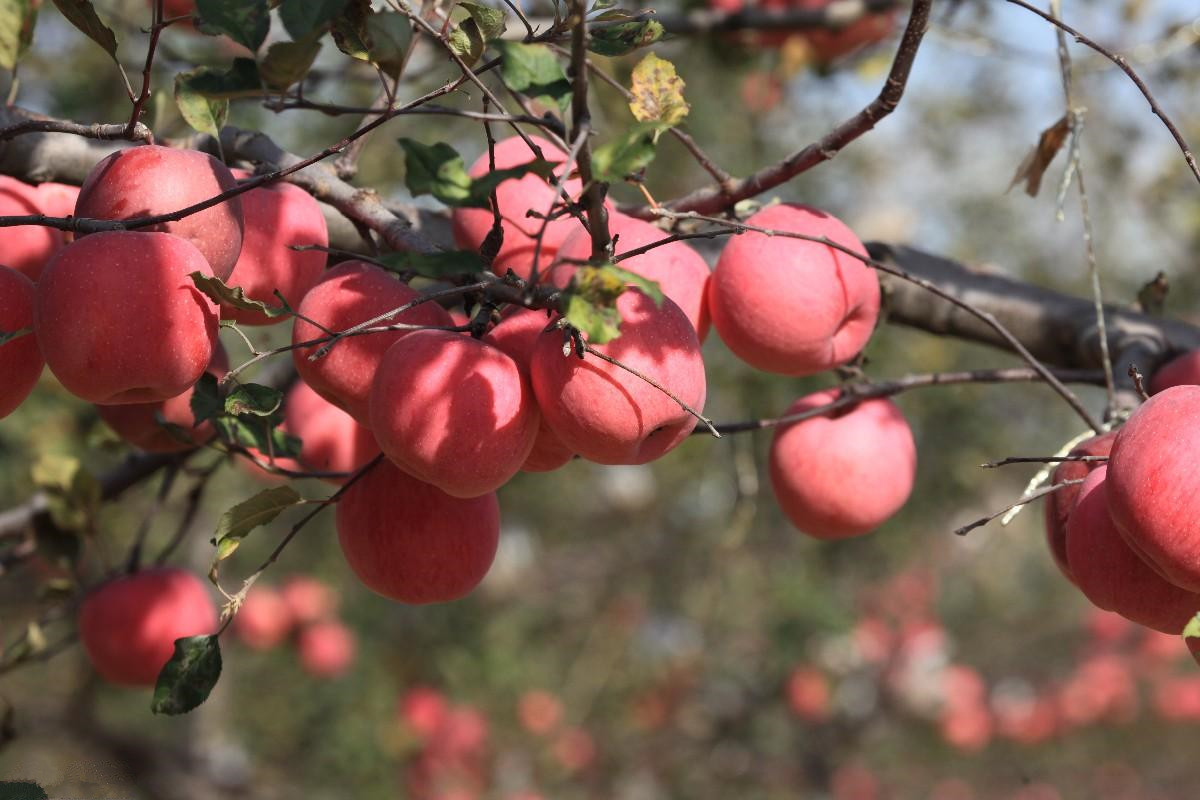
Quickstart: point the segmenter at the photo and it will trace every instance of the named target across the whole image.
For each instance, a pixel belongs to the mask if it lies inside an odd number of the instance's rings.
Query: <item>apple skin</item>
[[[176,568],[156,568],[121,577],[102,585],[88,594],[81,604],[78,621],[79,635],[88,658],[99,674],[111,683],[132,686],[153,686],[162,668],[173,655],[175,639],[213,633],[217,626],[216,608],[204,583],[192,573]]]
[[[34,187],[34,202],[44,215],[58,217],[68,217],[73,215],[81,187],[54,182],[45,182]],[[66,232],[60,232],[65,237],[71,235]]]
[[[1093,470],[1081,485],[1078,498],[1067,525],[1067,553],[1071,571],[1081,591],[1096,607],[1115,612],[1128,619],[1158,631],[1179,634],[1192,615],[1200,611],[1200,596],[1171,584],[1143,561],[1126,543],[1114,525],[1108,510],[1107,485],[1108,468],[1102,465]]]
[[[849,361],[865,346],[877,322],[880,300],[879,283],[872,271],[858,259],[826,245],[805,240],[749,232],[732,238],[724,247],[708,284],[708,305],[713,324],[722,340],[740,359],[761,370],[791,376],[813,375]],[[820,210],[800,205],[774,205],[758,212],[746,220],[748,225],[827,238],[865,255],[867,250],[843,222]]]
[[[356,638],[351,630],[342,623],[335,620],[327,620],[303,627],[297,638],[297,649],[301,667],[312,676],[325,679],[333,679],[341,676],[354,664],[357,648]]]
[[[501,182],[496,192],[502,218],[504,241],[494,260],[492,271],[503,276],[510,268],[523,278],[528,280],[532,269],[537,234],[544,220],[536,217],[526,217],[526,211],[531,210],[543,215],[550,209],[555,197],[554,186],[534,174]],[[453,237],[458,247],[466,250],[479,251],[493,224],[492,209],[468,208],[455,208],[451,215]],[[573,231],[584,228],[575,217],[565,214],[547,224],[539,260],[540,269],[547,270],[559,247]],[[520,136],[513,136],[497,142],[495,146],[496,169],[506,169],[528,163],[537,157]],[[565,162],[567,154],[550,142],[537,136],[529,136],[541,150],[545,159],[560,165]],[[489,172],[489,154],[485,151],[469,169],[470,176],[478,179]],[[582,183],[573,177],[565,182],[564,191],[574,200],[582,190]]]
[[[300,459],[304,464],[295,466],[323,472],[354,472],[378,455],[380,449],[370,429],[356,421],[348,414],[322,397],[302,381],[297,381],[288,392],[284,401],[284,429],[303,440]],[[336,485],[344,483],[345,479],[324,479]]]
[[[100,161],[91,171],[80,190],[74,216],[111,220],[125,220],[177,211],[235,188],[236,180],[228,168],[218,160],[202,152],[147,144],[118,151]],[[242,248],[244,225],[243,200],[239,196],[174,222],[168,222],[140,230],[170,233],[190,241],[208,261],[215,276],[228,282]]]
[[[483,341],[505,352],[528,374],[534,346],[538,338],[551,321],[546,312],[512,306],[501,313],[501,321],[483,337]],[[574,458],[574,452],[562,443],[546,423],[544,415],[538,414],[538,428],[533,447],[521,467],[522,472],[546,472],[558,469]]]
[[[710,272],[707,264],[697,252],[682,241],[676,241],[618,262],[617,266],[657,282],[664,294],[676,302],[692,322],[702,343],[706,337],[710,323],[706,299],[706,290]],[[669,234],[653,224],[619,213],[613,213],[609,219],[609,232],[614,237],[619,237],[614,252],[616,256],[663,239]],[[564,289],[578,268],[575,264],[567,263],[566,259],[585,260],[591,257],[591,235],[580,227],[562,244],[557,254],[558,262],[550,269],[554,285]]]
[[[294,245],[328,246],[328,233],[325,218],[317,201],[302,189],[284,180],[248,191],[241,196],[245,221],[245,235],[231,284],[242,288],[250,299],[276,306],[280,303],[273,291],[278,290],[292,308],[297,308],[307,293],[320,278],[327,260],[327,253],[315,250],[297,251],[290,248]],[[268,325],[282,323],[287,317],[283,315],[272,318],[259,312],[222,306],[222,317],[247,325]],[[233,170],[234,176],[242,180],[252,175],[244,170]]]
[[[419,297],[418,293],[381,268],[363,261],[350,260],[330,269],[306,295],[298,310],[302,317],[315,321],[334,331],[345,330],[403,305]],[[327,400],[346,411],[362,424],[369,424],[369,397],[376,370],[389,347],[411,331],[393,331],[346,337],[321,358],[311,362],[308,357],[322,346],[300,347],[293,350],[293,360],[301,379]],[[425,302],[393,318],[392,322],[434,326],[452,326],[453,322],[447,312],[435,302]],[[293,330],[292,344],[323,338],[327,335],[305,319],[297,318]]]
[[[916,451],[911,429],[898,407],[885,397],[867,400],[830,416],[818,416],[777,428],[770,448],[769,467],[772,485],[779,506],[797,529],[818,539],[840,539],[861,535],[876,529],[901,508],[911,493],[916,471]],[[790,416],[837,400],[839,390],[825,390],[801,398],[783,413]]]
[[[248,647],[257,650],[270,650],[285,641],[294,626],[294,620],[290,610],[279,591],[273,587],[261,585],[255,586],[247,595],[244,602],[233,619],[232,626],[240,641]]]
[[[377,371],[370,397],[370,427],[385,455],[405,471],[455,497],[472,498],[494,491],[514,476],[532,449],[540,415],[527,375],[507,353],[484,342],[450,331],[417,331],[401,339],[388,350]]]
[[[102,232],[83,237],[64,248],[48,264],[37,285],[35,321],[39,342],[48,367],[68,391],[89,402],[108,405],[162,401],[183,393],[193,386],[210,364],[216,347],[219,316],[216,304],[196,288],[188,274],[194,272],[212,275],[208,262],[189,241],[166,233]]]
[[[336,521],[339,544],[350,568],[367,587],[381,596],[409,604],[445,602],[464,597],[481,582],[494,560],[499,538],[499,504],[494,492],[470,499],[454,498],[432,485],[416,479],[385,459],[349,488],[337,504]]]
[[[657,459],[685,440],[698,420],[661,391],[630,372],[590,355],[583,359],[563,354],[563,333],[557,329],[539,334],[531,360],[531,375],[538,403],[547,424],[565,446],[585,458],[601,464],[641,464]],[[655,380],[700,413],[706,397],[706,378],[698,338],[687,316],[670,298],[664,298],[661,307],[638,289],[627,289],[617,300],[616,308],[623,320],[619,337],[595,349]]]
[[[176,396],[159,402],[118,405],[97,405],[96,410],[99,416],[119,437],[133,446],[147,452],[165,453],[185,451],[206,443],[216,436],[211,424],[207,419],[198,426],[194,425],[195,418],[191,408],[191,402],[195,386]],[[228,356],[219,341],[206,372],[219,379],[229,370]],[[192,443],[182,441],[174,436],[157,421],[160,414],[165,422],[179,426]]]
[[[0,228],[0,262],[36,281],[49,259],[64,246],[63,236],[55,229],[39,225],[22,225],[12,227]],[[40,214],[51,214],[39,205],[36,188],[8,176],[0,176],[0,216],[24,216]]]
[[[1200,350],[1194,350],[1182,354],[1169,361],[1158,369],[1151,378],[1148,386],[1149,392],[1153,395],[1173,386],[1186,385],[1200,385]]]
[[[1067,556],[1067,523],[1081,491],[1081,485],[1072,485],[1056,491],[1048,496],[1044,505],[1046,536],[1051,553],[1062,574],[1074,583]],[[1106,462],[1089,462],[1067,461],[1061,463],[1052,471],[1049,483],[1054,484],[1083,478]],[[1113,431],[1087,440],[1071,450],[1070,455],[1108,456],[1117,434]]]
[[[1200,509],[1196,506],[1200,491],[1200,474],[1196,469],[1196,453],[1200,451],[1200,431],[1194,423],[1200,415],[1200,386],[1182,385],[1168,388],[1151,397],[1131,415],[1116,437],[1108,463],[1107,500],[1112,519],[1130,547],[1167,580],[1189,591],[1200,592]]]
[[[44,362],[35,331],[0,345],[0,375],[4,376],[0,384],[0,420],[7,416],[20,406],[32,391],[43,370]],[[34,327],[35,285],[25,274],[5,266],[0,266],[0,331],[9,332]]]
[[[338,608],[338,596],[328,584],[316,578],[306,575],[296,575],[287,579],[280,588],[280,595],[285,603],[294,622],[300,625],[308,625],[334,616]]]

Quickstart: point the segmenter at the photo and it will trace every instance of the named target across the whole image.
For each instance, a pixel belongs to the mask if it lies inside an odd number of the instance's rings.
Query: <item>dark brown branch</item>
[[[17,122],[0,129],[0,142],[7,141],[19,136],[32,133],[63,133],[98,140],[115,141],[119,140],[140,141],[150,141],[152,137],[151,130],[139,121],[131,128],[127,123],[86,124],[50,119],[28,119],[21,122]]]
[[[591,158],[592,150],[587,134],[591,127],[591,118],[588,103],[588,80],[586,3],[582,0],[574,0],[571,4],[572,14],[578,18],[572,33],[571,49],[572,111],[572,123],[571,138],[579,143],[577,163],[584,188],[581,204],[586,210],[592,246],[592,258],[606,258],[611,239],[608,223],[608,214],[604,204],[607,186],[594,181]]]
[[[955,535],[963,536],[975,529],[984,526],[1015,508],[1023,505],[1067,487],[1082,484],[1085,480],[1081,478],[1062,482],[1044,487],[1032,493],[1023,496],[1015,502],[996,512],[959,528],[954,531]]]

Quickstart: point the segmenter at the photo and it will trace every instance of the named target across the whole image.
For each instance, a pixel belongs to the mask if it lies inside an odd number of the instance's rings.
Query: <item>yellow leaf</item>
[[[633,97],[629,105],[634,117],[639,121],[660,121],[669,125],[678,125],[687,115],[691,106],[683,98],[684,81],[677,75],[675,65],[649,52],[633,70],[631,89]]]

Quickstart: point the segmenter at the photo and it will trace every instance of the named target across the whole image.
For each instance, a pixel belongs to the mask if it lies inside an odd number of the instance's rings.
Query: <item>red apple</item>
[[[303,575],[295,575],[286,580],[280,588],[280,595],[287,607],[290,615],[297,625],[305,625],[331,618],[336,613],[338,606],[338,595],[328,584],[314,577]]]
[[[657,459],[686,439],[698,420],[660,390],[626,370],[588,354],[583,360],[563,353],[563,333],[557,329],[540,334],[531,359],[531,374],[538,404],[548,425],[565,446],[583,457],[602,464],[641,464]],[[667,297],[660,306],[639,290],[629,289],[618,298],[616,307],[623,321],[619,337],[595,349],[650,377],[698,412],[702,410],[706,394],[705,372],[696,331],[680,307]]]
[[[3,377],[0,387],[0,420],[12,413],[31,393],[43,370],[44,364],[36,333],[30,332],[0,345],[0,373]],[[34,326],[35,286],[26,275],[8,267],[0,266],[0,332],[11,333]]]
[[[383,596],[406,603],[419,604],[450,601],[466,595],[484,578],[495,556],[499,535],[499,504],[494,493],[470,499],[455,498],[411,476],[385,459],[349,488],[337,504],[336,523],[340,545],[349,566],[367,587]]]
[[[507,482],[519,470],[533,446],[540,416],[526,374],[505,352],[482,341],[448,331],[416,331],[393,344],[380,363],[370,395],[370,425],[383,452],[403,470],[453,496],[467,498],[488,494]]]
[[[676,241],[618,262],[618,266],[657,283],[664,294],[672,299],[687,314],[702,343],[708,334],[709,318],[705,297],[710,271],[704,259],[685,242]],[[653,224],[615,212],[609,219],[609,232],[616,240],[614,257],[666,238],[669,234]],[[550,269],[554,285],[565,288],[578,268],[570,260],[585,261],[590,258],[592,248],[590,234],[580,226],[563,244],[558,251],[556,263]]]
[[[284,430],[302,440],[300,459],[302,463],[294,465],[301,470],[307,469],[323,472],[355,472],[379,454],[379,447],[370,429],[356,421],[342,409],[327,401],[302,381],[297,381],[288,392],[284,401]],[[345,479],[329,479],[329,483],[344,484]]]
[[[274,293],[277,289],[293,309],[298,308],[305,295],[320,278],[325,266],[327,253],[315,250],[297,251],[290,247],[305,245],[328,246],[328,233],[324,216],[317,201],[302,189],[283,180],[241,194],[245,220],[245,235],[231,284],[242,288],[250,299],[273,305],[280,304]],[[285,315],[272,318],[258,312],[222,306],[222,317],[249,325],[269,325],[284,321]],[[236,178],[250,178],[251,174],[243,170],[233,170]]]
[[[164,233],[106,232],[85,236],[62,249],[47,266],[38,282],[35,310],[35,325],[46,364],[68,391],[90,402],[108,405],[154,402],[177,396],[193,386],[211,362],[217,342],[218,313],[216,304],[196,288],[188,274],[195,272],[212,275],[205,257],[185,239]]]
[[[911,430],[899,409],[887,398],[877,398],[828,414],[777,428],[770,450],[769,466],[772,485],[779,505],[794,525],[803,532],[820,539],[837,539],[865,534],[880,526],[904,505],[913,487],[916,465],[916,452]],[[839,397],[839,390],[826,390],[799,399],[784,414],[791,415],[828,404]]]
[[[1068,519],[1080,493],[1080,485],[1072,485],[1056,491],[1048,496],[1044,507],[1046,536],[1053,557],[1061,572],[1070,580],[1074,581],[1067,560],[1066,548]],[[1099,466],[1103,466],[1105,462],[1065,461],[1055,467],[1051,474],[1050,483],[1054,484],[1083,478]],[[1069,455],[1092,456],[1108,456],[1117,435],[1114,431],[1087,440],[1071,450]]]
[[[44,215],[58,217],[68,217],[73,215],[80,191],[80,187],[72,185],[53,182],[46,182],[36,186],[34,194],[35,202]],[[65,237],[67,232],[61,232]]]
[[[824,244],[806,240],[749,232],[732,238],[724,247],[708,285],[709,312],[720,337],[738,357],[760,370],[795,376],[815,374],[852,360],[867,343],[878,317],[880,293],[877,277],[858,258]],[[746,220],[748,225],[827,238],[865,256],[866,250],[856,236],[838,219],[813,207],[777,204],[760,211]]]
[[[1200,611],[1200,596],[1171,584],[1142,560],[1128,545],[1117,530],[1110,516],[1107,498],[1109,469],[1101,465],[1090,473],[1081,487],[1078,500],[1068,522],[1066,539],[1068,564],[1078,586],[1092,603],[1103,609],[1113,611],[1135,622],[1166,633],[1180,633],[1191,616]]]
[[[381,268],[366,262],[356,260],[343,262],[326,273],[301,302],[292,337],[293,344],[320,339],[328,335],[307,320],[312,320],[333,331],[345,330],[417,299],[418,293]],[[369,394],[376,370],[388,348],[411,331],[390,331],[348,337],[339,342],[323,357],[314,361],[308,359],[321,345],[295,348],[293,359],[302,380],[324,398],[345,410],[361,423],[369,424]],[[453,324],[447,312],[434,302],[424,302],[378,326],[395,323],[435,326],[449,326]]]
[[[1152,397],[1136,410],[1120,430],[1113,445],[1107,472],[1106,492],[1109,512],[1127,543],[1154,569],[1178,587],[1200,593],[1200,473],[1196,457],[1200,450],[1200,430],[1194,422],[1200,417],[1200,386],[1169,387]]]
[[[560,723],[564,716],[564,707],[562,701],[554,694],[545,690],[530,690],[520,696],[517,708],[517,717],[522,727],[531,734],[541,736],[552,732]]]
[[[789,675],[786,685],[786,694],[789,707],[793,714],[803,720],[810,722],[823,722],[831,716],[831,690],[828,678],[821,670],[812,667],[798,666]]]
[[[0,264],[6,265],[36,281],[48,261],[64,244],[63,235],[55,229],[39,225],[23,225],[11,227],[0,228]],[[39,206],[37,192],[34,187],[7,176],[0,176],[0,216],[26,216],[40,214],[53,215]]]
[[[1192,350],[1176,357],[1169,361],[1154,372],[1150,379],[1148,388],[1151,394],[1156,394],[1172,386],[1187,385],[1200,385],[1200,350]]]
[[[501,320],[482,340],[507,353],[528,375],[534,346],[538,338],[551,321],[546,312],[512,306],[501,313]],[[521,466],[523,472],[543,472],[555,470],[566,464],[574,457],[574,453],[560,441],[547,424],[544,415],[538,414],[538,429],[532,449]]]
[[[236,181],[227,166],[203,152],[148,145],[117,151],[98,163],[82,185],[74,216],[113,220],[125,220],[175,212],[216,196],[235,187]],[[238,196],[174,222],[168,222],[140,230],[170,233],[188,240],[201,252],[216,277],[228,282],[242,248],[244,225],[242,199]]]
[[[297,648],[301,666],[306,672],[315,677],[328,679],[341,677],[354,663],[357,647],[356,639],[352,631],[339,621],[328,620],[306,626],[300,631],[297,641]]]
[[[217,613],[210,594],[203,582],[193,574],[176,568],[158,568],[128,575],[106,583],[89,593],[81,604],[78,621],[79,635],[88,658],[101,676],[112,683],[134,686],[153,686],[162,668],[172,656],[176,639],[212,633],[217,627]]]
[[[398,712],[405,725],[421,739],[428,740],[445,724],[449,711],[449,705],[443,693],[428,687],[416,687],[406,692],[399,702]]]
[[[258,584],[251,590],[233,620],[233,628],[239,639],[248,647],[258,650],[268,650],[282,643],[292,630],[294,620],[290,610],[279,591],[273,587]]]
[[[527,280],[532,271],[537,235],[544,221],[539,217],[526,217],[526,211],[534,211],[540,216],[549,212],[555,199],[554,185],[535,175],[529,174],[521,178],[502,182],[496,192],[502,217],[504,241],[494,260],[492,270],[502,276],[511,269]],[[452,211],[452,226],[455,242],[462,249],[478,251],[492,227],[494,215],[490,209],[457,208]],[[539,267],[543,272],[548,268],[558,248],[572,232],[583,227],[579,220],[570,214],[564,214],[547,223],[539,259]],[[496,169],[506,169],[528,163],[537,157],[522,137],[514,136],[497,142],[495,149]],[[551,162],[558,162],[560,171],[567,154],[548,141],[532,135],[531,139],[542,151],[543,157]],[[468,170],[472,178],[479,178],[489,172],[489,155],[485,151]],[[583,186],[579,180],[573,178],[565,182],[564,190],[573,200],[577,199]]]
[[[135,447],[148,452],[180,452],[206,443],[216,435],[208,420],[197,426],[191,406],[194,386],[175,396],[159,402],[116,405],[97,405],[96,410],[101,419],[122,439]],[[218,341],[212,359],[206,371],[219,379],[229,370],[228,358],[224,349]],[[179,438],[158,421],[160,416],[165,423],[179,427],[184,439]]]

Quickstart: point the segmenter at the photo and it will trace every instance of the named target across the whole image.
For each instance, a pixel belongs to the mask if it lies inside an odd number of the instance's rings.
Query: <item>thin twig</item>
[[[722,435],[713,422],[677,396],[657,381],[643,373],[598,350],[590,344],[585,344],[585,352],[628,372],[652,386],[667,396],[685,411],[694,417],[707,428],[708,432],[717,439]]]
[[[977,528],[981,527],[1002,516],[1014,508],[1025,505],[1032,501],[1050,494],[1066,487],[1082,484],[1086,480],[1081,478],[1061,482],[1044,487],[1031,494],[1025,495],[1015,502],[995,513],[987,516],[955,530],[956,535],[962,536]]]
[[[1016,464],[1039,463],[1044,464],[1066,462],[1105,462],[1109,461],[1109,456],[1081,455],[1067,455],[1061,456],[1009,457],[979,465],[981,468],[990,469]]]

